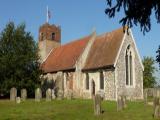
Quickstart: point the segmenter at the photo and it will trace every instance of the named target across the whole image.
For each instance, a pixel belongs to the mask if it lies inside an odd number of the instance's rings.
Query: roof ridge
[[[98,37],[96,38],[100,37],[105,36],[111,33],[117,32],[121,30],[125,31],[123,30],[128,28],[126,28],[127,26],[122,27],[124,26],[121,27],[117,29],[115,29],[111,31],[102,33],[96,36]]]
[[[91,34],[84,36],[78,39],[71,40],[71,41],[64,44],[58,47],[61,47],[75,42],[83,40],[88,37],[91,37],[93,35]]]

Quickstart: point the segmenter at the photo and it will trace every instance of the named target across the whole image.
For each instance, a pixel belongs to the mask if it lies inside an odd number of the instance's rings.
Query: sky
[[[61,33],[62,39],[61,38],[62,44],[63,44],[74,40],[90,34],[95,30],[96,30],[97,34],[100,34],[114,30],[121,27],[121,24],[119,24],[119,20],[124,16],[123,12],[118,13],[115,18],[111,19],[106,15],[105,14],[105,8],[107,7],[106,0],[0,0],[0,31],[2,31],[7,23],[10,21],[16,22],[16,26],[17,25],[21,23],[25,23],[26,25],[26,30],[30,32],[33,36],[36,41],[38,40],[38,30],[40,26],[46,22],[46,7],[48,6],[51,13],[51,18],[49,21],[50,24],[60,25],[61,27],[62,35]],[[155,19],[152,15],[151,20],[152,26],[151,31],[145,34],[145,35],[140,31],[140,27],[135,25],[132,29],[134,38],[135,38],[136,42],[141,58],[145,56],[150,56],[154,58],[156,57],[156,49],[157,51],[159,44],[160,46],[160,24],[157,24],[156,20]]]

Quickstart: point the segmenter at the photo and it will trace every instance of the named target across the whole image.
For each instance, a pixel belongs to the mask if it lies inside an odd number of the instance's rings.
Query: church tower
[[[39,39],[38,44],[39,50],[39,54],[41,58],[41,62],[43,62],[49,54],[50,53],[52,49],[54,49],[59,46],[61,45],[61,30],[59,26],[51,25],[48,23],[43,24],[41,27],[40,25],[39,32]]]

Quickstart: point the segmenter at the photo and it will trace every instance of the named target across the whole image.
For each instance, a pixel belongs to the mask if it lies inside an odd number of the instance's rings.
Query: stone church
[[[41,67],[43,71],[43,77],[49,81],[57,81],[59,84],[59,89],[63,92],[63,96],[66,97],[71,92],[75,98],[91,98],[97,93],[103,93],[106,100],[117,100],[118,95],[126,95],[128,99],[143,99],[143,66],[131,29],[125,30],[127,28],[120,28],[110,32],[99,35],[94,32],[86,36],[63,45],[61,43],[61,28],[55,25],[51,25],[48,23],[44,23],[39,29],[39,43],[38,41],[39,49],[39,53],[41,57],[41,61],[42,63]]]

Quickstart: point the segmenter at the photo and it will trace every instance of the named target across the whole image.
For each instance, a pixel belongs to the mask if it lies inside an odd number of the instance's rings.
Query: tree
[[[125,16],[120,20],[120,24],[121,22],[123,26],[127,25],[128,27],[132,27],[134,23],[135,25],[139,24],[141,28],[141,31],[143,31],[143,33],[150,31],[151,27],[151,13],[154,12],[157,23],[160,23],[160,4],[159,0],[115,0],[117,1],[110,0],[106,0],[107,2],[107,7],[105,11],[106,14],[111,18],[113,18],[117,12],[118,12],[122,9],[124,10]]]
[[[144,88],[150,88],[154,87],[154,86],[156,83],[156,79],[154,75],[154,74],[156,70],[155,65],[154,67],[155,60],[151,57],[144,57],[143,62],[144,68],[143,77],[143,81],[144,79],[143,84]]]
[[[25,31],[25,24],[21,24],[16,27],[13,22],[9,22],[1,33],[0,36],[0,93],[2,93],[6,95],[9,94],[9,91],[11,87],[15,87],[19,90],[22,88],[26,88],[30,97],[34,92],[34,88],[40,83],[40,76],[41,72],[39,68],[40,63],[39,65],[38,47],[33,39],[33,38],[30,33]]]
[[[156,60],[159,64],[159,69],[160,67],[160,45],[158,49],[156,52],[157,53]]]

